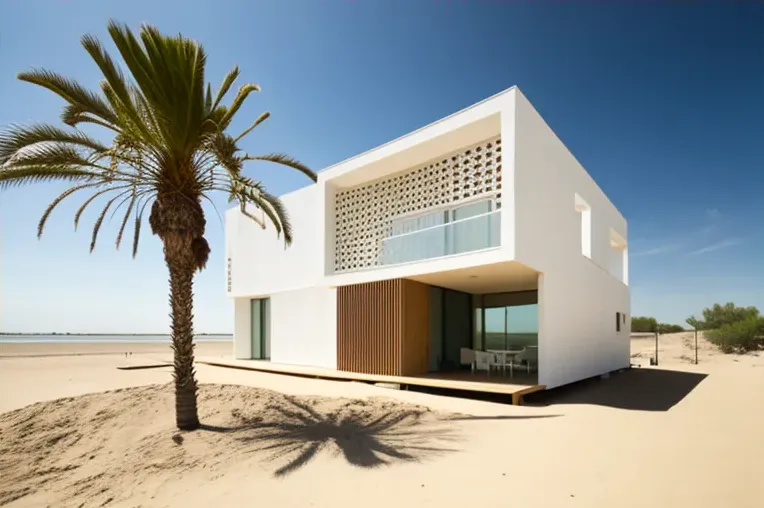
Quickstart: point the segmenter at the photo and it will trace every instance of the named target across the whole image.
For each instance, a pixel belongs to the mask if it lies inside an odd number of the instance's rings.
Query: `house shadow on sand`
[[[706,378],[707,374],[650,368],[634,368],[612,374],[607,378],[592,378],[546,391],[530,394],[525,401],[527,405],[544,407],[562,404],[590,404],[628,410],[647,411],[668,411],[686,397]]]

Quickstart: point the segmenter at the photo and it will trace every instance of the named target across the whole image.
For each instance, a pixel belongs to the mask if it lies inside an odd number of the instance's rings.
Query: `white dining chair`
[[[527,352],[527,347],[523,347],[520,353],[514,355],[512,359],[513,368],[520,367],[525,367],[525,360]]]
[[[515,355],[512,361],[515,366],[523,367],[524,366],[527,372],[530,373],[532,365],[536,366],[538,363],[538,346],[525,346],[519,354]]]
[[[470,365],[472,373],[474,373],[476,368],[476,356],[475,351],[469,348],[460,348],[460,361],[461,365]]]
[[[528,372],[532,372],[530,371],[538,368],[538,346],[528,346],[525,359],[528,368]]]
[[[475,357],[475,365],[478,370],[485,369],[488,375],[490,376],[491,367],[495,364],[495,356],[494,354],[482,351],[474,351]]]

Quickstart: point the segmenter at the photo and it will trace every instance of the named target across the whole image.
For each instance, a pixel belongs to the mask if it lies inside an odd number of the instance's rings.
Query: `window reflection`
[[[526,347],[538,345],[538,314],[537,291],[532,291],[481,295],[477,304],[473,348],[480,350],[520,350]]]

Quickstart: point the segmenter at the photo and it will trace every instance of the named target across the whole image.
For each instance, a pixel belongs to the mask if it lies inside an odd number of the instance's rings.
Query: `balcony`
[[[481,208],[486,209],[496,208],[486,201],[469,206],[470,210],[465,208],[397,221],[393,225],[392,234],[382,240],[379,266],[386,266],[413,262],[493,248],[500,246],[501,210],[497,209],[472,215]],[[459,219],[458,211],[466,211],[469,216]]]

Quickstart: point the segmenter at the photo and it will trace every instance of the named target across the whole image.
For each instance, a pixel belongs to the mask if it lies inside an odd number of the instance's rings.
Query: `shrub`
[[[666,324],[662,323],[658,325],[658,332],[661,334],[678,333],[684,331],[683,327],[673,324]]]
[[[638,333],[643,333],[652,332],[656,331],[658,325],[656,319],[652,317],[632,317],[631,322],[631,332]]]
[[[709,330],[716,329],[723,326],[759,317],[759,312],[757,308],[752,306],[748,307],[738,307],[733,303],[729,302],[724,305],[716,304],[713,307],[704,309],[702,313],[703,315],[702,327]]]
[[[743,353],[758,349],[762,344],[764,337],[764,318],[756,316],[752,316],[743,320],[731,323],[724,324],[717,328],[706,332],[705,336],[711,343],[717,346],[725,353]]]

